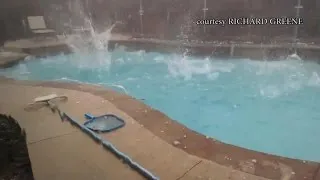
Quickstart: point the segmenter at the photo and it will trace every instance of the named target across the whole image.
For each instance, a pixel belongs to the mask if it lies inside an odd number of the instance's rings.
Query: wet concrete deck
[[[123,164],[76,128],[65,122],[61,122],[58,115],[45,108],[31,112],[26,112],[22,109],[35,97],[52,93],[69,96],[69,102],[59,104],[61,109],[80,122],[84,121],[83,114],[88,112],[97,115],[108,113],[113,113],[126,120],[126,126],[114,132],[102,136],[110,141],[121,151],[127,154],[146,168],[162,179],[174,179],[193,180],[197,179],[210,180],[264,180],[268,179],[283,180],[320,180],[319,163],[306,162],[268,155],[228,145],[203,136],[186,128],[157,111],[132,98],[101,87],[78,84],[46,82],[17,81],[3,78],[0,81],[0,111],[11,115],[17,119],[26,130],[27,134],[28,146],[34,173],[36,179],[109,179],[143,179],[143,178]],[[179,142],[174,145],[174,141]]]

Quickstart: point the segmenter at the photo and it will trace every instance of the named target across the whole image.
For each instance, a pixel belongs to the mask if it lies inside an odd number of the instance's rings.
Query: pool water
[[[288,60],[268,62],[243,59],[217,59],[190,57],[174,54],[146,53],[142,51],[134,52],[128,52],[121,48],[109,53],[100,51],[89,54],[79,54],[59,55],[35,60],[31,59],[16,66],[1,71],[2,75],[24,80],[43,80],[76,81],[103,85],[143,100],[145,103],[163,112],[173,119],[196,131],[219,140],[223,142],[254,150],[287,157],[320,162],[320,80],[319,76],[320,70],[320,65],[312,62],[293,60]]]

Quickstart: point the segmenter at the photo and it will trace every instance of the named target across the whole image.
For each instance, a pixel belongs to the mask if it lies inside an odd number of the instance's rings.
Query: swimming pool
[[[320,161],[320,128],[320,80],[319,76],[320,65],[312,62],[304,62],[296,60],[288,60],[268,62],[262,61],[254,61],[246,59],[216,59],[191,57],[175,54],[147,53],[142,51],[134,52],[127,52],[122,47],[112,52],[97,51],[93,53],[60,55],[33,60],[29,60],[11,68],[1,70],[1,75],[24,80],[43,80],[76,81],[103,85],[128,94],[144,101],[148,105],[163,112],[173,119],[196,131],[224,142],[246,148],[272,154],[305,160]]]

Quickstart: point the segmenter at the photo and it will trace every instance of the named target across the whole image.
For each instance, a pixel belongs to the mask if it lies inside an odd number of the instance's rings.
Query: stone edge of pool
[[[273,60],[286,59],[288,55],[292,54],[292,50],[296,48],[299,56],[303,59],[309,59],[320,63],[320,45],[310,44],[297,44],[295,45],[287,43],[271,44],[225,43],[221,42],[189,42],[174,40],[148,39],[144,38],[134,38],[130,36],[126,36],[119,34],[114,34],[109,41],[108,48],[112,50],[119,45],[126,46],[128,51],[141,50],[148,52],[180,53],[185,51],[185,49],[189,49],[188,54],[198,56],[206,56],[226,58],[246,58],[260,60]],[[14,52],[21,55],[18,56],[6,57],[4,61],[0,55],[0,68],[5,68],[13,66],[23,60],[29,55],[36,56],[44,56],[55,55],[61,53],[69,53],[71,51],[63,38],[57,39],[45,39],[41,41],[32,39],[23,39],[15,41],[9,41],[4,44],[3,49],[9,52]]]
[[[65,82],[50,82],[28,81],[20,81],[0,76],[0,83],[8,82],[31,86],[39,86],[75,90],[86,92],[99,96],[111,102],[118,108],[126,113],[154,134],[164,140],[168,143],[192,155],[215,162],[221,165],[225,166],[251,174],[262,177],[278,180],[320,180],[320,164],[315,162],[304,161],[286,158],[267,154],[246,149],[223,143],[211,138],[206,137],[203,135],[189,129],[183,125],[171,119],[161,112],[150,107],[132,97],[114,91],[100,86]],[[282,175],[289,173],[294,172],[291,178]],[[141,112],[141,109],[146,109],[146,111]]]

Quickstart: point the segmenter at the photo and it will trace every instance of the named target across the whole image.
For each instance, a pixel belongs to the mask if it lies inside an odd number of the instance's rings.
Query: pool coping
[[[312,61],[320,62],[320,45],[312,44],[295,44],[289,43],[267,44],[252,44],[244,42],[240,43],[213,42],[193,41],[167,40],[147,38],[136,38],[129,36],[128,37],[124,36],[123,37],[118,34],[113,34],[114,38],[111,38],[108,43],[108,48],[111,50],[118,46],[124,46],[129,50],[141,50],[157,52],[176,53],[186,52],[184,51],[189,48],[189,55],[204,56],[228,58],[247,58],[259,60],[277,60],[277,58],[289,57],[287,56],[291,54],[289,51],[295,48],[303,60],[306,57],[310,57]],[[6,50],[20,53],[25,56],[14,58],[9,61],[0,63],[0,68],[5,68],[13,66],[22,61],[28,55],[37,57],[55,55],[61,53],[70,53],[71,51],[70,47],[66,44],[65,39],[61,39],[57,40],[47,39],[38,42],[31,39],[21,39],[17,41],[9,41],[5,43],[4,48]]]
[[[146,105],[142,102],[130,96],[106,88],[101,86],[85,84],[65,82],[45,81],[24,81],[16,80],[0,76],[0,82],[8,82],[31,86],[38,86],[83,91],[103,98],[111,102],[118,108],[126,113],[151,132],[168,143],[192,155],[215,162],[221,165],[229,167],[243,172],[270,179],[279,180],[320,180],[320,164],[316,162],[304,161],[271,155],[246,149],[221,142],[203,135],[191,130],[157,110]],[[292,178],[284,177],[283,174],[288,172],[292,174]]]

